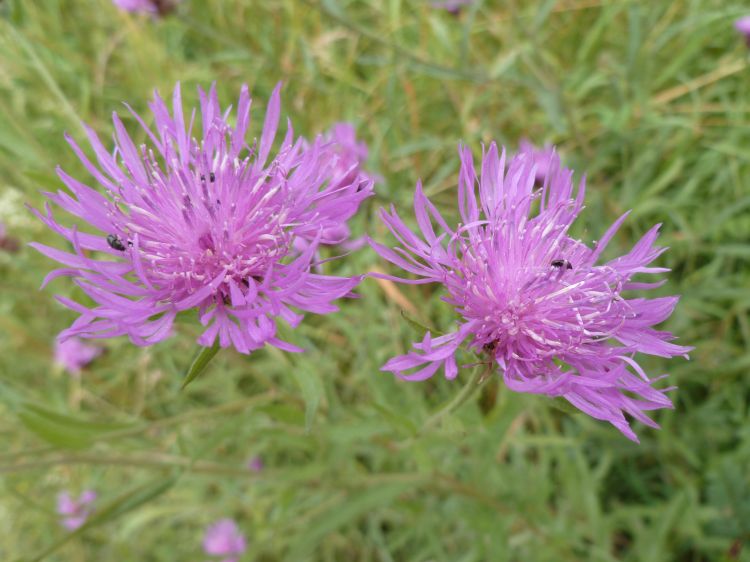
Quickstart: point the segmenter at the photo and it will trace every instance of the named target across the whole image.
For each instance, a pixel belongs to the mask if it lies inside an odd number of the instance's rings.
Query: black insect
[[[209,177],[209,181],[213,183],[214,181],[215,183],[215,176],[214,172],[210,172]]]
[[[114,249],[120,251],[125,251],[126,249],[125,245],[122,242],[117,235],[113,234],[108,234],[106,239],[109,246]]]
[[[567,269],[571,269],[573,268],[570,262],[562,259],[552,260],[551,264],[553,267],[560,268],[564,267]]]

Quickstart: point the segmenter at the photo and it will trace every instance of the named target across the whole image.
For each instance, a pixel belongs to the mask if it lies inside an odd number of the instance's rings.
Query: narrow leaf
[[[17,417],[25,427],[47,442],[57,447],[72,449],[84,449],[88,447],[95,441],[111,433],[130,428],[132,424],[113,422],[99,422],[91,421],[54,411],[32,403],[24,403]]]
[[[220,347],[217,341],[212,347],[202,347],[195,358],[192,362],[185,376],[181,389],[183,389],[201,374],[205,370],[209,363],[219,351]]]
[[[24,409],[58,424],[80,431],[92,434],[107,433],[131,428],[134,424],[130,423],[120,422],[90,421],[82,418],[61,413],[33,403],[25,403]]]

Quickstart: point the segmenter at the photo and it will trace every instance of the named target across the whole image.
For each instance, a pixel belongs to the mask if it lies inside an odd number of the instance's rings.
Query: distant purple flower
[[[638,441],[624,414],[657,428],[644,411],[673,406],[663,389],[656,389],[649,378],[633,357],[637,352],[666,357],[686,354],[691,348],[672,344],[673,335],[652,328],[670,315],[678,300],[677,296],[649,299],[624,297],[628,290],[647,290],[663,284],[631,281],[634,274],[655,274],[667,269],[647,266],[666,249],[653,246],[659,226],[650,229],[628,254],[597,265],[602,253],[628,214],[621,216],[592,248],[567,234],[585,199],[583,181],[576,192],[572,184],[572,170],[562,169],[554,156],[543,187],[535,188],[534,159],[522,151],[514,157],[505,171],[505,152],[500,157],[494,142],[482,158],[481,175],[477,178],[470,149],[460,148],[461,167],[458,188],[458,205],[462,222],[452,229],[417,184],[414,208],[421,236],[407,228],[394,209],[382,213],[383,220],[402,246],[393,250],[372,241],[372,245],[383,258],[419,277],[415,280],[394,279],[409,283],[442,283],[448,294],[443,300],[453,305],[460,318],[456,331],[436,338],[428,334],[407,354],[390,359],[383,368],[406,380],[426,380],[442,366],[448,379],[457,377],[456,351],[465,340],[470,348],[496,363],[509,389],[561,397],[592,417],[610,422],[629,438]],[[479,205],[474,186],[479,186]]]
[[[248,461],[247,466],[248,470],[252,471],[257,473],[262,471],[264,467],[264,462],[260,456],[254,456]]]
[[[223,556],[222,562],[236,562],[246,549],[246,542],[244,537],[239,530],[235,522],[230,519],[222,519],[207,528],[204,537],[203,544],[203,548],[206,554],[214,556]]]
[[[436,0],[430,3],[432,7],[438,9],[443,9],[453,14],[458,14],[463,6],[467,6],[472,4],[475,0]]]
[[[144,13],[162,16],[167,14],[174,9],[179,0],[113,0],[114,5],[125,11],[136,13]]]
[[[528,140],[522,139],[519,144],[519,152],[528,153],[536,166],[535,181],[538,186],[543,184],[552,165],[557,162],[559,166],[559,157],[556,156],[555,149],[552,145],[545,144],[543,148],[538,148]]]
[[[80,495],[78,499],[73,499],[67,492],[63,492],[58,495],[57,504],[57,512],[62,516],[61,521],[62,525],[71,531],[75,530],[84,524],[94,509],[91,504],[95,501],[97,496],[95,492],[91,490],[86,490]]]
[[[55,362],[63,367],[72,375],[80,375],[81,369],[86,366],[102,352],[101,348],[85,344],[78,337],[73,337],[62,341],[58,339],[55,342]]]
[[[738,19],[735,23],[735,29],[744,36],[746,42],[749,48],[750,46],[750,15]]]
[[[207,93],[199,89],[201,125],[184,118],[179,84],[173,92],[173,115],[157,93],[151,105],[155,132],[136,113],[130,111],[146,132],[151,144],[135,146],[119,117],[114,114],[115,148],[110,153],[91,129],[86,129],[99,165],[92,163],[73,139],[67,140],[104,193],[88,186],[58,169],[58,174],[73,196],[63,191],[46,194],[55,204],[97,229],[101,234],[90,234],[57,223],[48,204],[45,213],[33,212],[74,247],[74,254],[39,244],[31,244],[40,252],[66,266],[49,274],[42,285],[61,275],[70,276],[95,304],[92,309],[59,295],[58,300],[81,315],[60,337],[103,338],[126,335],[137,345],[147,346],[167,338],[177,313],[197,308],[205,330],[197,342],[210,347],[217,339],[222,347],[234,346],[240,353],[249,353],[267,343],[288,351],[302,350],[276,338],[276,317],[295,327],[304,318],[298,311],[325,314],[337,310],[332,301],[349,295],[361,279],[327,276],[312,271],[323,234],[352,216],[371,191],[371,181],[358,177],[349,185],[336,175],[333,145],[320,138],[311,143],[295,138],[290,124],[277,154],[268,161],[280,118],[279,84],[271,96],[260,140],[247,144],[251,99],[244,85],[237,106],[236,127],[232,127],[219,105],[215,86]],[[293,251],[297,237],[309,242],[304,252]]]

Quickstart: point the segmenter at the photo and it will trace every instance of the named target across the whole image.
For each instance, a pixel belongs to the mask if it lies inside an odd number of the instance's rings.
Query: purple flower
[[[334,146],[320,138],[311,143],[295,138],[290,124],[277,154],[269,160],[280,117],[279,84],[270,99],[260,140],[247,144],[251,100],[246,85],[241,89],[234,128],[228,122],[229,111],[221,111],[214,86],[206,93],[199,89],[201,124],[195,123],[195,112],[185,121],[179,83],[173,93],[173,114],[157,94],[151,104],[155,132],[135,112],[130,112],[147,133],[150,144],[135,146],[119,117],[114,114],[114,151],[107,150],[92,129],[86,128],[98,165],[91,162],[77,143],[68,137],[68,141],[103,193],[58,170],[59,176],[71,192],[46,193],[51,202],[100,231],[93,235],[57,223],[48,204],[45,212],[32,211],[73,246],[73,254],[37,243],[31,246],[66,266],[49,274],[42,285],[59,276],[71,276],[94,303],[92,308],[60,296],[59,301],[81,315],[60,337],[103,338],[126,335],[137,345],[147,346],[167,338],[177,313],[196,308],[205,330],[197,342],[210,347],[217,339],[222,347],[234,346],[240,353],[249,353],[267,343],[288,351],[303,351],[276,338],[276,317],[295,327],[304,318],[300,312],[324,314],[337,310],[332,301],[348,295],[361,279],[329,276],[312,271],[324,233],[346,221],[371,192],[371,180],[358,178],[348,184],[336,176]],[[298,237],[308,242],[302,253],[292,249]]]
[[[750,46],[750,15],[738,19],[735,23],[735,29],[744,36],[746,42],[749,48]]]
[[[72,498],[67,492],[63,492],[58,495],[57,502],[57,512],[62,516],[61,523],[64,527],[71,531],[76,529],[83,525],[93,510],[93,506],[91,504],[95,501],[97,496],[95,492],[91,490],[86,490],[81,494],[77,500]]]
[[[164,16],[174,9],[179,0],[113,0],[114,5],[123,10],[134,13],[145,13],[155,15]]]
[[[538,148],[528,140],[524,139],[519,142],[519,152],[523,152],[528,154],[536,166],[535,181],[538,186],[542,186],[551,167],[557,161],[559,166],[559,157],[556,156],[555,149],[552,145],[545,144],[543,148]]]
[[[438,9],[443,9],[453,14],[458,14],[463,6],[467,6],[472,4],[475,0],[436,0],[430,3],[432,7]]]
[[[632,281],[634,274],[654,274],[668,270],[648,265],[666,249],[655,247],[659,224],[648,231],[627,254],[599,264],[601,255],[628,214],[621,216],[592,248],[567,233],[583,206],[584,184],[574,190],[571,171],[560,167],[558,157],[553,157],[543,186],[535,188],[536,161],[523,151],[511,159],[507,170],[494,142],[483,156],[478,178],[469,148],[459,148],[461,162],[458,189],[459,224],[452,229],[417,184],[414,208],[421,236],[407,228],[394,209],[382,212],[382,218],[401,245],[396,250],[371,242],[381,256],[419,278],[411,281],[390,277],[408,283],[442,283],[448,295],[443,299],[454,307],[460,318],[456,331],[439,337],[426,336],[407,354],[390,359],[383,368],[406,380],[426,380],[442,366],[448,379],[457,377],[456,353],[464,340],[472,350],[497,364],[510,390],[562,397],[592,417],[610,422],[629,438],[638,441],[624,414],[658,428],[643,412],[673,406],[663,389],[654,388],[649,378],[633,357],[637,352],[665,357],[684,355],[692,348],[671,344],[672,334],[652,328],[670,315],[679,298],[675,296],[650,299],[625,297],[629,290],[647,290],[663,284]],[[480,188],[478,203],[474,186]]]
[[[85,344],[78,338],[72,337],[62,341],[58,339],[55,342],[55,347],[54,358],[55,362],[64,368],[72,375],[80,375],[81,369],[86,366],[94,359],[102,353],[101,348]]]
[[[206,554],[214,556],[223,556],[222,562],[236,562],[246,549],[246,542],[244,537],[239,530],[235,522],[230,519],[222,519],[211,525],[206,530],[203,541],[203,548]]]
[[[247,463],[247,468],[251,471],[256,473],[261,472],[264,468],[264,462],[260,456],[253,456]]]

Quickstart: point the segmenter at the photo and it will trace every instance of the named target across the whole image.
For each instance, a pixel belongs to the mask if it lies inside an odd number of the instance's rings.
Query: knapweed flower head
[[[470,149],[461,146],[458,203],[461,222],[452,228],[417,185],[413,204],[420,235],[409,229],[394,209],[381,213],[384,221],[401,245],[394,249],[372,242],[378,254],[418,278],[409,280],[393,278],[408,283],[441,283],[448,294],[443,299],[454,307],[460,318],[455,332],[433,338],[429,332],[409,353],[389,360],[382,368],[408,380],[425,380],[442,368],[449,380],[457,376],[456,354],[462,343],[497,366],[510,390],[561,397],[592,417],[610,422],[629,438],[638,441],[624,414],[658,428],[643,412],[672,406],[665,389],[656,389],[650,379],[635,359],[637,352],[666,357],[685,354],[691,349],[671,343],[673,335],[653,328],[670,315],[679,297],[628,298],[628,291],[650,289],[662,284],[633,281],[635,274],[656,274],[667,270],[649,265],[666,249],[654,246],[659,224],[648,231],[627,254],[602,262],[602,253],[628,214],[621,216],[592,247],[568,234],[571,226],[584,206],[584,181],[575,190],[571,171],[560,167],[559,159],[554,158],[542,187],[535,187],[536,161],[523,151],[511,159],[506,170],[506,158],[493,143],[483,155],[480,174],[476,173]]]
[[[203,548],[205,553],[212,556],[222,556],[221,562],[236,562],[246,549],[246,542],[244,537],[233,520],[229,519],[222,519],[211,525],[206,530],[203,541]]]
[[[737,19],[735,23],[735,28],[739,33],[743,35],[747,45],[750,47],[750,15]]]
[[[69,493],[63,492],[58,495],[57,502],[57,511],[61,518],[61,524],[67,529],[72,531],[83,525],[93,511],[93,504],[97,496],[95,492],[91,490],[86,490],[79,495],[78,499],[73,499]]]
[[[55,363],[61,366],[70,374],[76,376],[80,374],[82,369],[89,364],[103,352],[100,347],[89,345],[85,343],[77,337],[72,337],[65,340],[56,339],[55,343],[54,356]]]
[[[134,13],[145,13],[157,16],[165,16],[175,8],[179,0],[113,0],[114,5],[123,10]]]
[[[350,218],[371,191],[372,181],[357,174],[349,184],[341,179],[335,145],[319,136],[313,143],[295,137],[290,123],[276,155],[271,156],[280,116],[279,85],[272,94],[259,140],[248,140],[251,98],[246,86],[241,89],[234,125],[230,125],[230,111],[220,109],[215,86],[207,93],[200,90],[200,126],[194,110],[187,121],[183,115],[181,90],[177,84],[172,97],[172,112],[157,93],[151,105],[155,130],[151,130],[137,113],[130,111],[148,135],[148,144],[136,145],[118,116],[114,114],[114,149],[109,151],[91,129],[86,130],[97,161],[93,163],[70,137],[68,141],[98,185],[97,190],[58,169],[59,176],[71,192],[46,193],[52,202],[98,231],[90,234],[58,223],[47,204],[45,213],[33,212],[72,245],[73,253],[38,244],[31,244],[42,253],[66,266],[49,274],[43,284],[60,275],[70,276],[95,304],[91,308],[62,296],[58,300],[81,315],[60,337],[103,338],[126,335],[137,345],[147,346],[168,337],[177,313],[196,308],[205,330],[197,341],[209,347],[218,339],[221,347],[232,346],[246,354],[268,343],[289,351],[302,351],[276,337],[276,318],[296,327],[305,312],[324,314],[337,310],[334,300],[348,295],[361,279],[330,276],[313,271],[319,244],[330,241],[325,234]],[[307,241],[304,251],[294,250],[297,238]]]

